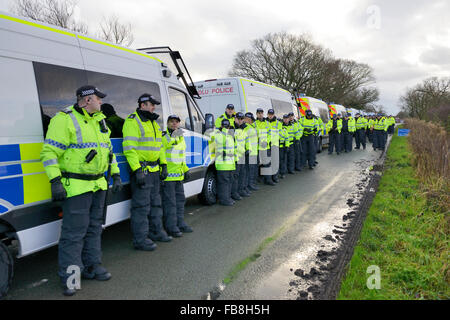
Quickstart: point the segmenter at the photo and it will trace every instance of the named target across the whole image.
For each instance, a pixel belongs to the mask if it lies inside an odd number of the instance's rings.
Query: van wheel
[[[0,242],[0,299],[5,297],[11,285],[13,276],[13,260],[10,253],[8,249],[4,244]]]
[[[199,199],[203,205],[212,205],[216,203],[216,176],[214,171],[212,170],[211,170],[207,172],[204,182],[202,193],[199,194]]]

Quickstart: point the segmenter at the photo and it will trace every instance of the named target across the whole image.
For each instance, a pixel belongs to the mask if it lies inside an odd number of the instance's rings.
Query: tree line
[[[376,104],[379,98],[379,90],[374,86],[375,80],[373,70],[369,65],[346,59],[338,59],[333,56],[332,51],[314,43],[309,35],[295,35],[281,32],[279,33],[269,33],[265,37],[251,41],[251,49],[239,51],[235,54],[229,75],[244,77],[276,86],[292,92],[304,93],[308,96],[319,98],[329,103],[333,102],[348,107],[373,112],[383,111],[383,107]]]
[[[436,77],[432,77],[425,80],[411,88],[408,88],[404,94],[400,99],[401,110],[400,117],[408,117],[441,123],[450,132],[450,77],[444,77],[440,78]]]

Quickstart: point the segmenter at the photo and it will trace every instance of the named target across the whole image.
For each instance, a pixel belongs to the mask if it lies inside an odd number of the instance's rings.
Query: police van
[[[347,112],[347,108],[342,105],[338,104],[330,103],[328,106],[330,117],[331,120],[334,114],[338,114],[340,113],[343,117],[343,113],[346,112]]]
[[[233,104],[235,108],[235,112],[244,112],[242,113],[252,112],[256,118],[256,108],[262,108],[266,114],[269,109],[274,109],[276,117],[281,119],[284,114],[294,112],[296,108],[294,98],[290,92],[281,88],[274,86],[240,77],[229,77],[231,78],[212,79],[195,82],[194,84],[200,97],[197,102],[203,113],[211,113],[216,118],[223,114],[228,104]]]
[[[186,162],[191,172],[191,179],[184,184],[186,197],[197,195],[207,204],[215,203],[215,184],[213,158],[209,151],[209,138],[204,132],[214,127],[213,115],[203,115],[193,99],[196,87],[183,84],[178,78],[161,60],[146,52],[150,50],[133,50],[50,25],[0,12],[0,219],[0,297],[5,294],[11,281],[13,260],[7,246],[13,242],[18,259],[57,244],[59,239],[62,220],[61,203],[51,202],[51,188],[40,159],[40,154],[50,119],[62,109],[75,103],[75,90],[84,84],[94,85],[107,94],[103,102],[112,105],[119,117],[124,118],[136,110],[138,97],[144,93],[149,93],[161,101],[155,112],[159,114],[158,123],[165,129],[167,117],[172,113],[180,116],[187,147]],[[124,185],[123,191],[118,194],[109,193],[105,227],[129,218],[131,195],[129,169],[122,147],[122,138],[118,136],[111,139]],[[174,59],[179,58],[179,53],[168,50]]]
[[[319,154],[323,150],[323,146],[328,145],[329,143],[329,138],[328,134],[326,130],[326,124],[329,120],[329,111],[327,103],[319,99],[314,98],[301,95],[297,97],[298,112],[299,116],[305,116],[306,110],[311,110],[314,115],[320,117],[324,124],[324,127],[322,131],[319,136]]]

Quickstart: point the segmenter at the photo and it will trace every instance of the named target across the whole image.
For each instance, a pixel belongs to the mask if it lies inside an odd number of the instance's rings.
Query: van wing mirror
[[[215,126],[214,115],[210,113],[206,113],[205,115],[204,132],[209,130],[214,129]]]

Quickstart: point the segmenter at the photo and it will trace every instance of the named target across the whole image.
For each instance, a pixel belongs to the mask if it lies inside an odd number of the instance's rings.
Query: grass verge
[[[338,296],[339,300],[356,299],[360,300],[373,299],[450,299],[450,289],[448,213],[440,211],[441,206],[433,205],[427,197],[422,184],[415,178],[416,174],[412,164],[412,153],[405,137],[398,137],[396,133],[391,142],[387,155],[384,172],[378,190],[363,226],[360,239],[355,247],[353,256],[350,262]],[[369,290],[367,286],[367,280],[373,273],[367,273],[368,267],[374,265],[380,267],[381,288]]]

